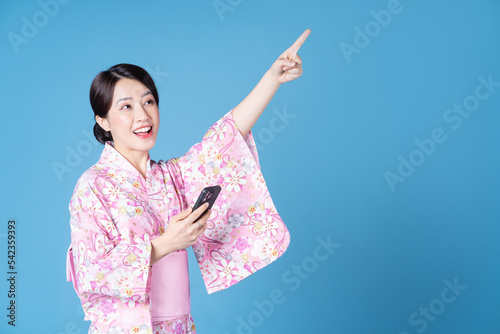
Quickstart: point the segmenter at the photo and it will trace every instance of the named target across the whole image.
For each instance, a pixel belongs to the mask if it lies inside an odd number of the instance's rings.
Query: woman
[[[215,123],[207,132],[200,143],[193,145],[185,155],[179,158],[156,162],[150,159],[149,151],[155,144],[159,126],[159,97],[153,81],[146,71],[136,65],[120,64],[98,74],[91,85],[90,98],[96,121],[94,133],[98,141],[105,145],[100,160],[79,178],[69,205],[71,216],[71,243],[67,256],[68,280],[72,281],[85,313],[85,319],[92,321],[89,333],[196,333],[190,310],[189,285],[186,248],[192,246],[209,294],[227,288],[272,262],[282,255],[290,241],[289,233],[278,214],[263,179],[251,129],[281,84],[299,77],[302,73],[301,60],[296,53],[310,33],[308,28],[295,43],[279,57],[258,84],[244,100]],[[218,184],[223,187],[212,209],[203,214],[205,205],[193,212],[191,208],[203,187]]]

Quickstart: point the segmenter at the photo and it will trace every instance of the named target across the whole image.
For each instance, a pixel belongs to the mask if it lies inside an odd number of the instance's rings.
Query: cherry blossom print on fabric
[[[219,184],[222,189],[212,209],[212,214],[208,222],[208,228],[193,248],[201,269],[208,293],[210,293],[227,288],[274,261],[283,254],[290,242],[289,232],[279,215],[273,203],[261,171],[256,146],[251,130],[243,137],[237,127],[230,111],[209,129],[201,142],[195,145],[183,156],[176,161],[184,183],[184,194],[186,202],[190,205],[194,204],[200,192],[204,187]]]
[[[71,233],[71,243],[67,255],[67,279],[72,282],[79,297],[87,320],[91,321],[89,333],[180,333],[196,333],[191,314],[180,315],[161,322],[152,322],[150,301],[151,275],[155,268],[151,263],[151,240],[163,234],[171,218],[196,201],[198,195],[205,186],[220,184],[222,190],[212,209],[207,229],[193,249],[209,293],[225,289],[274,261],[283,254],[290,242],[290,236],[272,201],[261,171],[252,132],[243,137],[234,123],[231,110],[210,127],[200,142],[192,146],[184,156],[157,162],[148,158],[145,179],[114,147],[113,142],[106,142],[99,161],[79,178],[69,204]]]

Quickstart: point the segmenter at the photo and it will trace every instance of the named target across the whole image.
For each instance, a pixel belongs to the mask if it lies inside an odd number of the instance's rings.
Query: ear
[[[108,122],[106,118],[101,118],[100,116],[96,115],[95,118],[97,123],[106,131],[110,131],[109,123]]]

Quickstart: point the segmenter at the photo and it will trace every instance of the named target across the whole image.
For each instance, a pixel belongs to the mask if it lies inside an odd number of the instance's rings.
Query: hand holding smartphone
[[[221,188],[218,184],[214,186],[210,186],[203,189],[200,194],[196,202],[193,207],[192,212],[193,212],[202,205],[208,201],[209,205],[206,209],[195,221],[195,222],[209,210],[211,209],[215,201],[221,190]]]

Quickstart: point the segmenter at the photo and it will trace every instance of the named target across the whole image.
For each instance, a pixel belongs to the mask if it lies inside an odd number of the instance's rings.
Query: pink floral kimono
[[[181,157],[158,162],[148,159],[146,180],[115,148],[113,142],[107,142],[98,162],[84,173],[78,181],[69,205],[71,217],[71,243],[67,256],[67,279],[72,282],[81,301],[86,320],[91,320],[90,333],[196,333],[191,313],[186,249],[172,253],[150,266],[151,240],[162,234],[171,218],[193,204],[204,187],[218,184],[223,188],[212,209],[207,229],[192,248],[198,262],[208,293],[226,289],[274,261],[284,253],[290,242],[289,233],[274,205],[263,177],[252,132],[243,137],[237,128],[231,110],[211,127],[200,142],[194,145]]]

